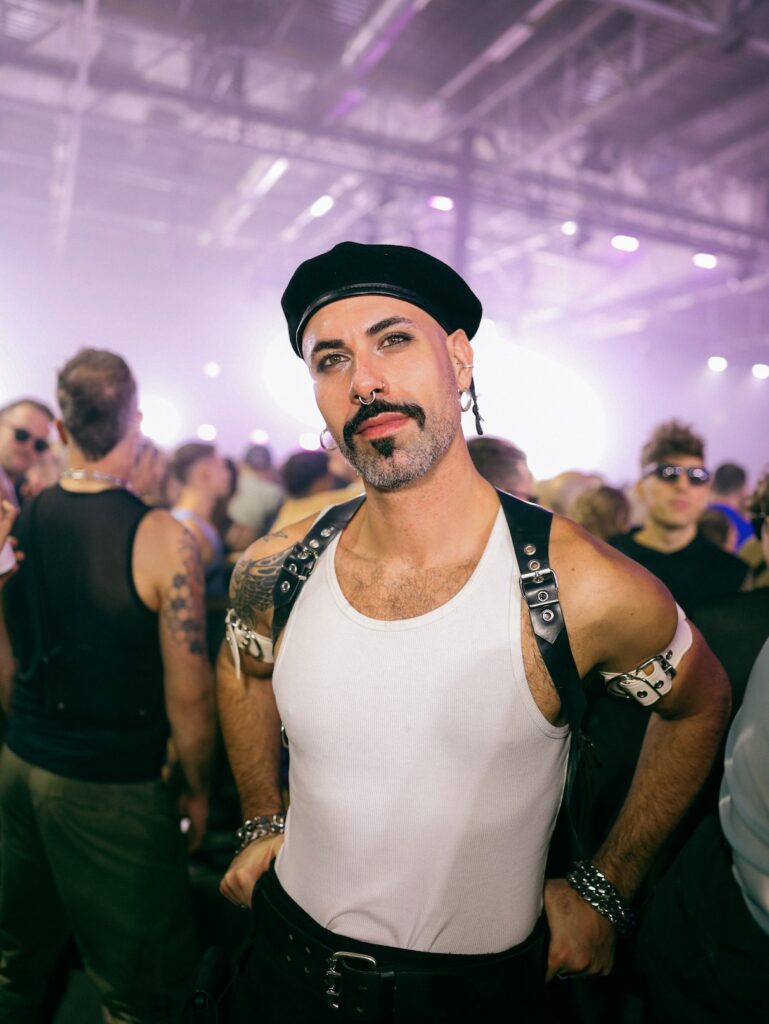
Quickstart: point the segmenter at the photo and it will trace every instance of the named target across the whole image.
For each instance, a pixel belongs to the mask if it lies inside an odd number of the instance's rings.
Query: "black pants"
[[[526,942],[503,953],[479,956],[436,954],[397,949],[347,938],[323,929],[284,892],[271,869],[258,883],[253,899],[254,925],[253,941],[232,996],[229,1024],[320,1024],[327,1021],[365,1020],[379,1024],[449,1024],[476,1019],[487,1024],[540,1024],[547,951],[545,928],[541,922]],[[339,968],[339,977],[327,974],[329,957],[338,950],[375,958],[376,970],[367,961],[350,959],[331,965]],[[331,1008],[325,991],[331,986],[339,992],[338,1009]]]
[[[639,940],[639,963],[645,984],[645,1024],[757,1024],[769,1020],[769,937],[757,925],[747,910],[741,891],[732,874],[731,851],[713,815],[701,824],[661,881],[646,912]]]

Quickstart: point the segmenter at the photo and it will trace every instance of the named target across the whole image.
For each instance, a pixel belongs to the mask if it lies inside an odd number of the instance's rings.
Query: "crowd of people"
[[[167,453],[142,434],[137,384],[125,359],[107,350],[82,349],[57,373],[57,409],[22,396],[0,408],[0,548],[13,553],[1,578],[0,681],[4,736],[0,768],[0,1019],[17,1024],[54,1019],[72,965],[81,964],[98,990],[107,1022],[179,1021],[205,947],[248,948],[230,1019],[311,1022],[329,1019],[450,1021],[461,1008],[525,1009],[521,1020],[631,1022],[641,1005],[647,1023],[762,1020],[761,980],[769,969],[769,670],[769,474],[752,483],[738,463],[711,467],[695,427],[670,419],[640,445],[637,479],[618,485],[590,467],[541,481],[514,440],[480,435],[465,443],[457,427],[463,409],[479,418],[470,341],[475,313],[466,283],[437,299],[433,279],[449,269],[408,249],[382,269],[373,245],[349,263],[329,253],[283,297],[293,348],[309,365],[329,431],[318,451],[294,451],[277,467],[267,445],[245,444],[238,461],[197,440]],[[579,839],[590,861],[555,874],[543,892],[537,884],[571,764],[591,785]],[[420,457],[400,470],[392,431],[430,431],[432,386],[438,425]],[[499,868],[510,841],[502,828],[481,832],[502,806],[505,827],[532,835],[511,876]],[[510,747],[548,771],[507,809],[520,767]],[[363,983],[383,957],[399,979],[392,994],[378,973],[375,1000]],[[517,542],[514,511],[535,506],[556,514],[528,524]],[[577,718],[557,674],[572,672],[584,693]],[[293,995],[320,972],[327,1000]],[[408,358],[422,361],[416,398],[405,382]],[[472,994],[433,982],[467,971]],[[518,499],[506,521],[490,485]],[[530,983],[538,973],[554,980],[541,1004]],[[512,919],[499,909],[514,890],[523,908]],[[499,962],[517,990],[506,994],[492,971]],[[240,850],[231,865],[231,835],[240,826]],[[458,661],[458,689],[442,689]],[[268,682],[279,643],[274,692]],[[500,636],[487,651],[477,638]],[[405,293],[397,275],[417,282]]]

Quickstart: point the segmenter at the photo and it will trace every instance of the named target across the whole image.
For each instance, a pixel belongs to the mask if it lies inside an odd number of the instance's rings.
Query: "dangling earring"
[[[473,400],[471,391],[468,389],[464,389],[458,392],[460,404],[460,408],[463,413],[468,411],[472,408]]]
[[[319,438],[320,447],[325,451],[332,451],[337,450],[338,447],[334,441],[329,429],[326,426],[321,432]],[[327,433],[331,442],[328,444],[324,443],[324,438]]]

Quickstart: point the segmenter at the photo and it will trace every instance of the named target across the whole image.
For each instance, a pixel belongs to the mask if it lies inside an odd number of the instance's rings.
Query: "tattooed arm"
[[[165,705],[173,742],[186,783],[183,811],[191,820],[190,846],[194,846],[202,838],[207,819],[209,776],[214,744],[215,726],[212,673],[207,653],[205,631],[204,579],[198,546],[193,536],[166,512],[158,510],[146,515],[137,534],[134,557],[134,573],[138,590],[149,605],[157,609],[159,618],[159,636],[164,672]],[[153,600],[148,599],[147,589],[151,583]]]
[[[271,683],[272,665],[241,655],[241,676],[237,679],[230,649],[225,643],[220,650],[216,676],[217,700],[221,725],[233,773],[238,787],[244,819],[281,812],[283,806],[278,777],[280,742],[279,732],[280,720]],[[251,545],[240,559],[233,574],[230,591],[230,602],[240,620],[253,630],[266,636],[270,636],[272,616],[272,593],[284,560],[292,546],[305,535],[311,524],[311,519],[268,535]],[[249,906],[255,883],[277,853],[282,843],[282,836],[272,836],[252,843],[236,856],[220,886],[221,891],[232,903]]]

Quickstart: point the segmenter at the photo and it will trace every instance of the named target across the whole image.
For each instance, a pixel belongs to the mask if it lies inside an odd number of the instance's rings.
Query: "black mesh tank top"
[[[137,528],[149,508],[126,490],[107,490],[96,494],[74,493],[55,485],[24,506],[15,531],[27,559],[6,590],[7,617],[18,665],[6,742],[17,755],[38,766],[68,777],[107,782],[143,781],[157,777],[164,760],[168,726],[164,708],[163,672],[158,633],[158,616],[142,603],[132,579],[132,551]]]

